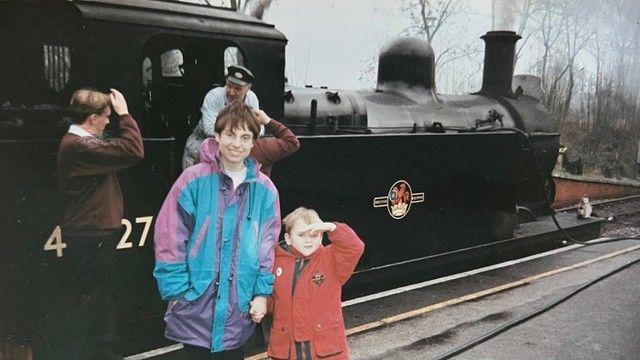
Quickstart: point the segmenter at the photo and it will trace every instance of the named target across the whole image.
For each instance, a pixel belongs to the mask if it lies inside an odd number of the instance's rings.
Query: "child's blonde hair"
[[[289,233],[292,227],[298,219],[302,219],[305,223],[309,224],[317,222],[322,222],[319,216],[315,210],[302,207],[298,207],[293,211],[286,216],[282,221],[285,228],[285,233]]]

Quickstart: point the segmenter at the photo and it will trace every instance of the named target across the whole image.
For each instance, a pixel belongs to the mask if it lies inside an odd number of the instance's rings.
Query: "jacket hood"
[[[199,152],[199,163],[207,163],[214,167],[215,171],[223,171],[220,155],[219,144],[212,136],[211,138],[206,138],[202,143]],[[251,181],[257,179],[261,165],[250,156],[245,159],[245,165],[247,168],[247,181]]]

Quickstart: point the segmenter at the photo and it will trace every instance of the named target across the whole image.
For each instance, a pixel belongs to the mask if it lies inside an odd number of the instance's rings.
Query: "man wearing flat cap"
[[[259,102],[257,97],[254,92],[250,90],[254,77],[251,71],[242,66],[229,66],[227,69],[226,82],[225,86],[212,89],[205,96],[201,110],[202,114],[201,119],[186,142],[182,163],[183,169],[195,164],[199,154],[200,146],[204,139],[210,137],[214,137],[214,127],[218,114],[225,106],[233,101],[238,100],[242,101],[251,108],[255,110],[259,110]]]

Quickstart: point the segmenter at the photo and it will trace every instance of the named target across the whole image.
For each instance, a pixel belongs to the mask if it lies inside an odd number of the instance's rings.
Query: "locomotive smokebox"
[[[434,67],[435,63],[435,58],[433,50],[430,44],[425,40],[414,37],[405,37],[393,41],[389,43],[381,50],[379,58],[377,84],[376,90],[384,92],[395,92],[404,93],[411,92],[419,95],[426,101],[430,98],[435,99],[435,83],[434,79],[435,73]]]
[[[522,37],[511,31],[490,31],[481,37],[485,42],[485,50],[483,80],[482,87],[479,93],[484,94],[503,95],[501,96],[516,97],[512,91],[512,81],[514,70],[515,44]]]

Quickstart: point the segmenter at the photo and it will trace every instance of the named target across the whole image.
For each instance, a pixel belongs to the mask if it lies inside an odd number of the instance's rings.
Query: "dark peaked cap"
[[[229,66],[227,69],[227,75],[226,79],[231,82],[236,84],[244,86],[252,83],[254,79],[252,72],[246,68],[242,66]]]

